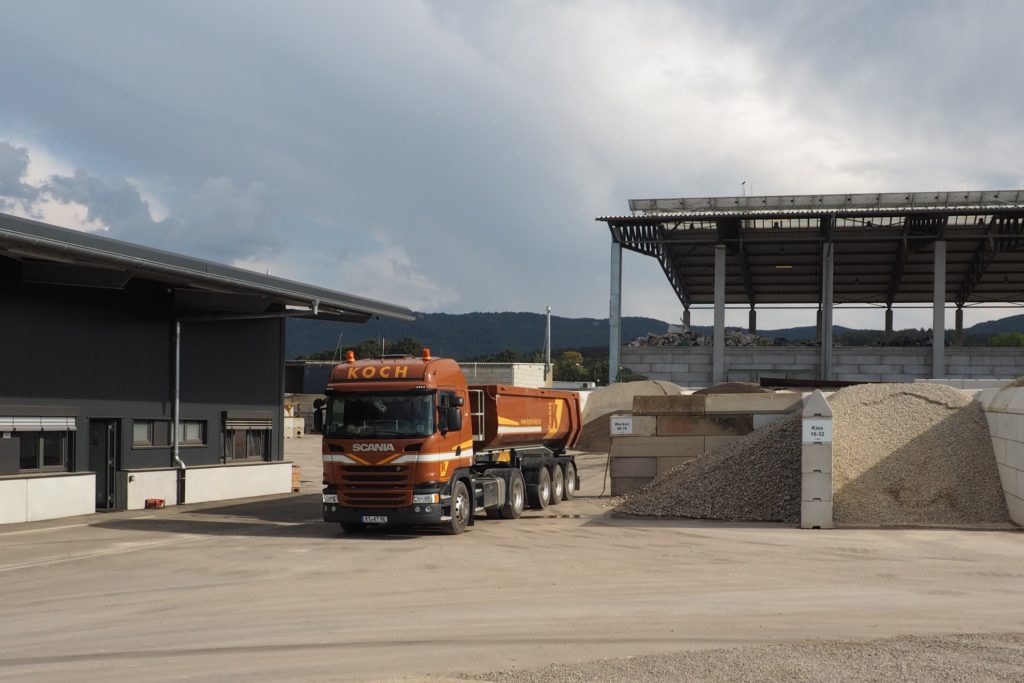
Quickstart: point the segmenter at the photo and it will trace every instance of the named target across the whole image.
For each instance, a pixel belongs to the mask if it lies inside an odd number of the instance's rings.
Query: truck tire
[[[564,478],[562,469],[556,462],[551,469],[551,482],[550,505],[556,505],[563,500],[564,490]]]
[[[563,500],[570,500],[574,498],[577,491],[577,475],[575,465],[571,462],[566,462],[564,470],[564,487]]]
[[[465,484],[460,480],[454,484],[450,501],[449,520],[443,523],[442,529],[445,534],[452,535],[461,534],[465,529],[468,523],[473,504]]]
[[[551,483],[549,471],[546,467],[540,466],[537,471],[537,483],[528,487],[527,489],[530,506],[535,509],[544,509],[549,505],[551,490]]]
[[[508,519],[516,519],[520,517],[525,507],[526,501],[526,490],[525,481],[521,472],[517,469],[509,470],[507,482],[507,498],[505,504],[500,507],[498,511],[501,518]]]
[[[347,533],[352,534],[362,532],[366,530],[366,525],[360,522],[341,522],[340,525],[343,530]]]

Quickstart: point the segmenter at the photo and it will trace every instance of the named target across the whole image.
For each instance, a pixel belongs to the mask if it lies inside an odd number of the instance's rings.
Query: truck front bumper
[[[351,524],[360,523],[387,526],[438,525],[447,517],[447,510],[438,505],[427,505],[404,508],[358,509],[346,508],[331,504],[324,504],[323,509],[324,521]]]
[[[438,496],[438,502],[419,504],[401,508],[353,508],[339,505],[333,492],[324,491],[323,516],[325,522],[393,526],[437,525],[449,519],[447,505],[440,502],[444,500]]]

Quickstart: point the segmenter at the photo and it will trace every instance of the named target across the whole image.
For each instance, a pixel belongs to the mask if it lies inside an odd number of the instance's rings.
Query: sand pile
[[[874,526],[889,525],[961,525],[1009,522],[984,412],[963,392],[939,384],[876,384],[848,387],[830,396],[834,417],[835,440],[833,461],[834,519],[839,524]],[[792,415],[658,477],[650,484],[626,496],[615,509],[630,514],[732,520],[798,522],[800,511],[800,415]]]
[[[639,395],[675,395],[683,393],[683,388],[668,381],[636,381],[619,383],[594,390],[589,396],[583,412],[583,428],[574,449],[582,451],[607,453],[610,447],[610,417],[615,414],[628,414],[632,412],[633,397]]]

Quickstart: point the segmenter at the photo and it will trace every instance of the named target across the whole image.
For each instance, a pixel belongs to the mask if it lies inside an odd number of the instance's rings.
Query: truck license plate
[[[387,523],[388,517],[384,515],[363,515],[361,519],[362,523],[373,524],[380,524]]]

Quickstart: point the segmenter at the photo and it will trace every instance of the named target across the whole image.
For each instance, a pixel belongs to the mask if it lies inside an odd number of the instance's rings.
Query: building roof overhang
[[[404,320],[414,320],[414,312],[401,306],[239,268],[0,213],[0,282],[45,286],[49,285],[121,290],[146,290],[161,299],[176,316],[245,317],[249,318],[294,316],[362,323],[374,315]]]

